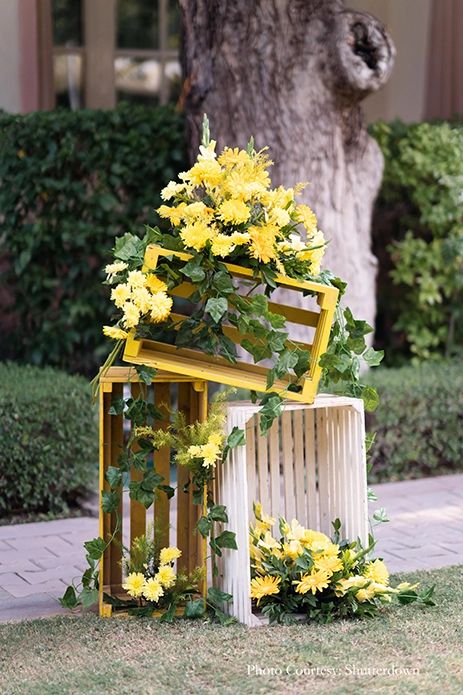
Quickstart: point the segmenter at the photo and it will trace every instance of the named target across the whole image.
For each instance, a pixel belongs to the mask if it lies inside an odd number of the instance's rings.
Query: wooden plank
[[[283,476],[284,494],[284,516],[289,522],[296,517],[295,488],[294,490],[294,453],[292,429],[291,411],[284,411],[281,417],[282,445]]]
[[[131,500],[130,505],[130,545],[132,545],[134,540],[146,533],[146,510],[144,505],[135,500]],[[140,396],[142,392],[142,385],[137,383],[131,383],[131,394],[134,399]],[[130,472],[130,477],[131,481],[140,481],[143,477],[143,472],[132,468]],[[135,444],[132,450],[137,451],[139,447]]]
[[[307,520],[306,516],[307,512],[305,501],[306,497],[305,492],[305,470],[304,447],[303,412],[299,410],[292,412],[293,426],[294,458],[295,484],[296,506],[296,517],[302,525],[307,525]]]
[[[169,504],[169,499],[165,493],[159,492],[154,505],[154,515],[155,527],[159,529],[161,547],[165,547],[169,546],[169,529],[170,525]],[[156,471],[164,477],[164,484],[170,485],[170,447],[164,447],[154,453],[154,463]],[[171,387],[169,383],[159,383],[154,385],[154,403],[159,408],[165,406],[170,410],[170,399]],[[168,409],[163,408],[162,410],[165,414],[164,418],[160,421],[156,421],[156,427],[165,431],[168,429],[170,422]]]
[[[329,469],[328,434],[327,429],[327,414],[325,408],[321,408],[316,411],[316,441],[318,480],[319,518],[319,530],[325,533],[329,534],[331,529],[330,510]]]
[[[307,523],[310,529],[319,529],[319,506],[317,486],[316,444],[315,437],[316,437],[315,426],[315,411],[307,409],[304,413],[305,454],[306,503],[306,513]]]
[[[268,443],[267,436],[262,436],[260,433],[260,422],[257,437],[257,458],[258,484],[259,496],[257,501],[261,503],[264,510],[268,510],[271,506],[271,501],[269,491],[269,480],[268,457]]]
[[[248,505],[250,518],[254,520],[253,509],[253,502],[257,500],[259,493],[257,485],[256,470],[256,426],[258,426],[258,416],[255,415],[247,421],[245,426],[246,440],[247,475],[249,495]]]
[[[268,509],[264,510],[269,514],[276,517],[279,515],[281,508],[281,482],[280,449],[280,431],[278,418],[276,419],[269,430],[269,447],[270,469],[270,499],[271,503]]]
[[[110,547],[110,579],[111,591],[117,585],[122,584],[122,568],[121,564],[122,554],[122,523],[123,514],[122,487],[118,486],[117,491],[120,496],[120,502],[118,508],[118,513],[120,521],[120,529],[115,535]],[[110,465],[114,467],[119,467],[119,457],[122,452],[124,440],[123,433],[123,414],[119,415],[110,415]],[[123,397],[123,384],[114,384],[112,395],[114,399]],[[111,514],[110,531],[112,535],[116,527],[116,513]]]

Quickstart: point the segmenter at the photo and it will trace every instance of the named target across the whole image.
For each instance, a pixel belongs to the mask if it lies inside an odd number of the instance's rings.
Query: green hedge
[[[463,472],[463,362],[456,360],[450,362],[432,363],[406,367],[374,370],[368,374],[368,382],[377,388],[381,399],[377,412],[367,415],[367,428],[376,432],[376,438],[371,451],[372,470],[369,477],[372,482],[413,478],[459,471]]]
[[[123,105],[112,111],[67,111],[37,112],[22,116],[0,113],[0,221],[0,245],[10,253],[6,271],[2,275],[0,290],[4,303],[10,302],[9,315],[0,314],[0,329],[6,337],[0,349],[0,359],[8,358],[40,365],[47,364],[88,374],[93,372],[108,348],[101,335],[101,325],[109,320],[105,288],[101,287],[102,267],[106,264],[115,236],[128,231],[142,234],[144,224],[155,222],[155,209],[160,203],[159,190],[185,166],[183,119],[169,107],[151,108]]]
[[[463,129],[460,123],[422,123],[408,125],[398,121],[388,124],[379,122],[372,127],[372,133],[377,139],[385,158],[384,177],[373,220],[374,251],[379,259],[378,305],[377,340],[386,351],[388,363],[400,362],[400,357],[411,357],[420,360],[462,353],[463,345],[463,209],[461,201],[463,174]]]
[[[98,456],[98,430],[95,412],[91,405],[89,385],[84,378],[65,374],[54,369],[4,363],[0,365],[0,517],[26,512],[61,512],[74,503],[78,494],[96,480]]]

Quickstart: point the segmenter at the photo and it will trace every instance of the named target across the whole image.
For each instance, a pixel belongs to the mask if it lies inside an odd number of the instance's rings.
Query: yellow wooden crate
[[[230,386],[264,392],[266,387],[268,368],[240,361],[233,365],[222,357],[208,355],[198,350],[185,348],[180,348],[157,341],[135,338],[134,330],[127,339],[123,357],[124,361],[136,364],[145,364],[167,372],[182,374],[193,378],[209,380]],[[309,342],[298,342],[301,347],[310,350],[311,357],[310,369],[302,380],[302,389],[300,393],[291,393],[291,399],[311,404],[315,397],[321,375],[319,360],[327,347],[338,296],[338,292],[336,288],[308,281],[301,282],[278,274],[275,281],[278,287],[299,292],[307,291],[316,295],[317,311],[269,302],[269,308],[272,312],[284,315],[288,322],[301,325],[314,330],[313,340]],[[176,256],[186,261],[192,257],[188,254],[166,250],[151,244],[146,250],[144,262],[144,270],[156,268],[160,257]],[[249,280],[253,274],[251,269],[229,264],[225,264],[234,278]],[[192,284],[184,282],[169,292],[178,297],[189,297],[194,289]],[[284,392],[291,381],[289,377],[276,380],[271,391]],[[239,343],[242,337],[234,327],[226,326],[222,329],[235,343]],[[173,317],[181,319],[181,315],[177,314]]]
[[[122,560],[122,543],[128,548],[134,539],[145,533],[147,524],[153,521],[161,530],[161,541],[163,545],[176,544],[182,552],[177,565],[178,569],[188,572],[204,564],[206,556],[205,540],[196,531],[196,523],[202,511],[198,505],[193,504],[191,485],[187,493],[182,491],[189,478],[186,467],[177,467],[177,488],[175,496],[170,500],[163,493],[148,510],[140,503],[129,498],[128,494],[122,494],[119,512],[122,522],[121,528],[103,555],[100,566],[100,583],[99,608],[101,616],[110,617],[113,611],[112,606],[104,601],[104,594],[124,599],[128,598],[122,587],[123,579]],[[111,367],[100,378],[100,494],[110,488],[104,476],[109,466],[118,466],[118,459],[129,436],[131,423],[120,415],[109,415],[112,399],[130,395],[137,397],[142,389],[146,389],[146,397],[158,406],[162,404],[171,404],[183,412],[190,423],[204,420],[207,415],[207,382],[180,375],[159,371],[150,387],[141,384],[134,367]],[[166,485],[170,483],[170,451],[166,446],[154,454],[156,469],[164,477]],[[100,506],[100,537],[107,541],[116,529],[116,513],[104,513]],[[129,479],[137,480],[142,474],[132,468]],[[168,420],[159,423],[159,427],[167,427]]]

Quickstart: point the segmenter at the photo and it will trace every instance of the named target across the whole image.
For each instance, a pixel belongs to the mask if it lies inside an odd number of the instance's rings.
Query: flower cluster
[[[247,150],[226,147],[218,157],[215,152],[216,142],[205,139],[193,168],[179,175],[180,182],[170,182],[161,193],[163,200],[171,203],[157,208],[160,216],[170,221],[173,235],[180,237],[185,251],[208,252],[213,256],[227,260],[238,260],[244,256],[264,264],[273,263],[280,273],[287,274],[289,265],[295,261],[302,263],[308,275],[315,276],[319,274],[325,245],[323,234],[317,227],[317,219],[313,211],[305,204],[298,204],[294,198],[304,189],[305,184],[298,184],[293,188],[272,188],[267,168],[272,164],[264,149],[256,153],[251,142]]]
[[[272,621],[284,622],[290,614],[303,613],[310,619],[329,621],[336,617],[348,617],[354,615],[371,615],[378,611],[382,604],[389,603],[394,595],[403,603],[419,599],[419,595],[415,591],[417,585],[402,583],[394,588],[389,584],[389,574],[385,563],[380,559],[366,559],[371,548],[363,549],[358,542],[351,543],[335,538],[336,543],[323,533],[305,528],[295,518],[290,524],[283,518],[279,519],[280,539],[275,538],[271,530],[275,523],[275,519],[264,514],[259,503],[254,505],[256,521],[250,530],[251,582],[251,596]]]
[[[167,295],[167,285],[152,273],[146,273],[139,270],[130,270],[125,262],[120,261],[106,266],[105,271],[107,275],[107,283],[111,285],[115,284],[111,292],[111,298],[117,308],[122,311],[122,317],[116,326],[104,326],[103,331],[105,335],[113,339],[120,340],[127,338],[127,330],[134,328],[142,321],[155,324],[166,320],[170,314],[172,307],[172,298]]]
[[[154,557],[146,557],[146,562],[143,563],[143,571],[134,571],[130,572],[122,586],[127,591],[128,595],[134,598],[142,598],[151,603],[158,603],[160,599],[164,596],[166,590],[171,588],[175,585],[176,579],[176,574],[172,563],[181,556],[181,551],[175,547],[165,547],[160,550],[158,561],[157,563]],[[145,541],[143,536],[141,539],[136,539],[134,545],[142,546]]]

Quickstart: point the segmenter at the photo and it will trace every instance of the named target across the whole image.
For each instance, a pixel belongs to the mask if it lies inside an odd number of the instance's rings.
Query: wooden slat
[[[119,457],[123,449],[123,415],[110,415],[110,465],[114,467],[119,467]],[[122,568],[121,564],[122,554],[122,526],[115,536],[110,548],[110,579],[111,587],[122,584]],[[123,384],[114,384],[112,395],[114,399],[123,397]],[[118,487],[117,491],[120,496],[120,501],[118,511],[121,525],[122,523],[123,512],[122,491],[122,487]],[[111,514],[110,531],[112,535],[116,527],[116,514]]]
[[[305,471],[304,448],[303,413],[301,410],[292,412],[293,426],[294,458],[295,482],[296,510],[296,517],[302,525],[307,524],[305,498]]]
[[[189,477],[189,472],[187,468],[183,466],[177,466],[177,546],[181,550],[182,554],[177,563],[178,568],[183,571],[188,571],[189,567],[188,559],[190,550],[189,523],[189,494],[183,492],[183,487],[188,483]],[[186,420],[190,423],[190,385],[185,383],[180,383],[178,389],[178,409],[185,413]]]
[[[321,408],[316,411],[316,420],[317,454],[319,512],[320,516],[319,523],[319,530],[325,533],[330,533],[330,528],[331,522],[330,517],[329,465],[328,437],[327,428],[327,416],[325,408]]]
[[[319,529],[319,508],[317,486],[316,446],[315,437],[315,411],[307,409],[304,414],[305,444],[305,465],[306,487],[306,517],[309,528],[314,529]]]
[[[246,436],[247,477],[248,481],[249,497],[248,503],[249,505],[249,514],[252,520],[253,518],[253,502],[257,500],[259,493],[257,485],[256,470],[256,424],[258,419],[256,415],[255,415],[246,422],[245,430]]]
[[[156,526],[159,530],[161,547],[167,547],[169,544],[169,529],[170,523],[169,506],[169,499],[165,493],[160,492],[155,501],[154,510],[154,518]],[[164,477],[163,484],[170,485],[170,447],[163,447],[158,451],[154,453],[154,463],[156,471]],[[171,388],[169,383],[159,383],[154,385],[154,402],[157,407],[166,406],[168,410],[170,407],[170,396]],[[169,412],[164,408],[165,417],[160,421],[156,421],[156,427],[165,431],[169,426]]]
[[[269,492],[268,456],[268,443],[267,436],[262,436],[260,433],[260,422],[259,425],[259,430],[257,434],[257,452],[258,474],[258,479],[259,499],[265,511],[271,506],[271,502]]]
[[[146,533],[146,510],[143,504],[131,499],[130,508],[130,543],[131,547],[136,538]],[[131,386],[131,394],[133,398],[138,398],[142,391],[141,385],[137,383],[133,383]],[[132,468],[130,475],[131,481],[140,481],[143,477],[143,472]],[[135,443],[134,448],[134,452],[139,448]]]
[[[269,447],[270,469],[270,508],[263,510],[272,516],[278,516],[281,506],[281,483],[280,460],[280,433],[279,422],[277,418],[272,425],[269,431]]]
[[[291,411],[284,411],[281,417],[282,439],[283,481],[284,479],[284,515],[289,522],[296,517],[296,510],[294,484],[294,455],[292,430]]]

